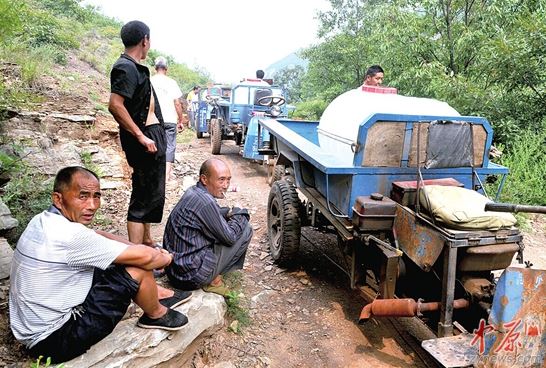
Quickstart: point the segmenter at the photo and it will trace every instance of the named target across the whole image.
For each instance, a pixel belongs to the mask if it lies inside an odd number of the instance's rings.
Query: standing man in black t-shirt
[[[133,168],[132,181],[132,192],[128,209],[127,226],[129,239],[132,243],[154,245],[150,232],[150,223],[161,223],[165,198],[166,140],[162,117],[157,97],[151,85],[149,69],[138,61],[146,59],[150,44],[150,31],[147,25],[139,21],[131,21],[123,26],[120,33],[125,48],[124,52],[115,63],[111,72],[111,92],[109,104],[109,110],[120,126],[120,138],[128,163]]]

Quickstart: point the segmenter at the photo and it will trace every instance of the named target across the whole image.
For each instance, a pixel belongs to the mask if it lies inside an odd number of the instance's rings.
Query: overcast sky
[[[146,23],[150,28],[152,48],[171,55],[179,62],[185,63],[191,67],[199,66],[207,70],[216,82],[232,82],[254,75],[256,69],[263,69],[293,52],[317,42],[316,36],[318,25],[316,18],[317,10],[329,10],[329,3],[325,0],[196,0],[192,1],[182,0],[86,0],[82,3],[98,6],[103,14],[116,18],[123,22],[137,19]]]

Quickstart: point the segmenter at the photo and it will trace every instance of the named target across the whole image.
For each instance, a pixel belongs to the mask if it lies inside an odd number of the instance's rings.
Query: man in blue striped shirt
[[[192,290],[202,287],[206,290],[224,294],[227,290],[223,287],[222,274],[238,269],[242,269],[248,245],[252,236],[252,229],[249,223],[249,215],[246,209],[220,207],[216,200],[224,197],[230,183],[231,175],[230,170],[226,163],[219,159],[213,158],[203,162],[200,170],[198,183],[187,190],[171,213],[166,224],[163,245],[169,253],[173,253],[173,261],[166,269],[167,275],[174,287],[184,290]]]

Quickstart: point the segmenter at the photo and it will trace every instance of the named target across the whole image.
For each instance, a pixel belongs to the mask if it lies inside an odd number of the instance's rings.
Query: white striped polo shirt
[[[58,329],[70,318],[72,309],[84,301],[91,287],[95,267],[106,269],[128,246],[122,243],[105,238],[82,224],[70,221],[63,216],[54,207],[35,216],[30,222],[18,241],[11,267],[9,303],[10,325],[15,337],[21,342],[30,348]]]

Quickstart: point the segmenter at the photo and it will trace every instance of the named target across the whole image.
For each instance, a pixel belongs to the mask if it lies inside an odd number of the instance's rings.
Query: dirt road
[[[242,275],[241,288],[244,295],[241,302],[250,310],[251,323],[238,334],[224,329],[205,342],[194,358],[194,367],[212,366],[219,362],[229,361],[239,367],[428,367],[411,346],[416,342],[413,337],[399,332],[397,322],[386,319],[370,321],[366,326],[358,326],[357,319],[364,302],[348,286],[348,278],[310,246],[309,240],[324,249],[335,247],[335,236],[316,232],[312,230],[304,230],[300,253],[296,268],[288,270],[278,268],[268,255],[266,212],[269,191],[264,167],[244,159],[238,154],[239,148],[229,141],[223,144],[221,158],[230,164],[233,177],[232,181],[240,190],[228,194],[224,203],[231,205],[239,204],[251,210],[254,233]],[[179,173],[196,175],[199,164],[207,157],[211,157],[209,141],[205,138],[180,148]],[[176,202],[181,188],[170,185],[168,211]],[[153,229],[157,236],[161,235],[162,227]]]
[[[417,329],[410,319],[373,319],[363,326],[358,326],[357,319],[364,302],[349,286],[347,276],[318,252],[315,247],[329,253],[336,253],[336,237],[306,228],[302,230],[302,240],[297,262],[293,269],[281,269],[269,258],[267,239],[266,210],[269,191],[264,167],[244,159],[238,154],[239,149],[231,142],[225,142],[220,157],[230,164],[233,178],[231,183],[238,186],[238,191],[229,193],[222,205],[238,205],[249,209],[254,232],[243,271],[240,276],[241,305],[250,313],[250,323],[235,334],[226,326],[209,338],[199,341],[191,363],[194,368],[214,367],[217,363],[228,362],[239,368],[258,367],[328,367],[435,367],[435,363],[419,346],[419,341],[412,334],[425,335],[427,331]],[[194,138],[190,144],[179,144],[174,168],[178,179],[167,186],[167,202],[163,224],[152,227],[153,237],[158,240],[162,239],[165,220],[184,190],[196,182],[200,164],[208,157],[212,157],[208,138],[198,140]],[[126,236],[125,217],[130,192],[128,187],[103,191],[103,206],[94,227]],[[26,361],[26,354],[9,332],[6,303],[0,310],[0,331],[3,337],[0,342],[0,365]],[[535,229],[531,234],[525,233],[525,242],[529,248],[532,260],[538,268],[546,268],[544,218],[540,217],[533,222]],[[7,285],[0,284],[0,291],[7,295]],[[107,144],[115,144],[110,139]]]

